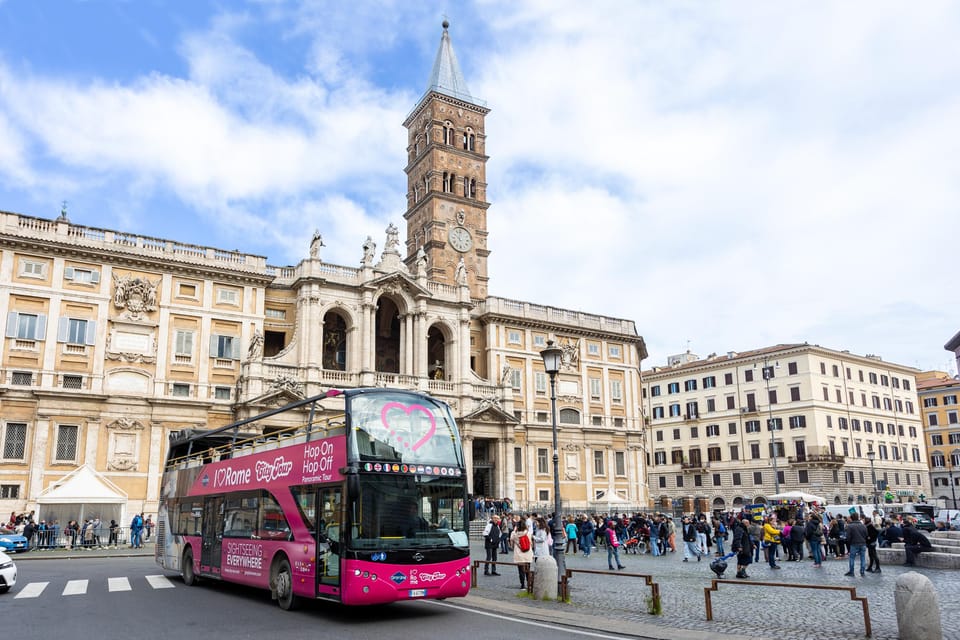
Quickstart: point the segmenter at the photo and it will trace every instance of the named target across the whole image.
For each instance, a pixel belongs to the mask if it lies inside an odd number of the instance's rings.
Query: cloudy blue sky
[[[470,90],[493,108],[487,120],[491,294],[635,320],[649,347],[648,367],[688,348],[701,355],[802,340],[922,368],[949,369],[950,355],[941,346],[960,329],[957,238],[960,226],[960,2],[590,2],[573,1],[379,2],[0,0],[0,209],[53,219],[66,199],[72,222],[265,255],[273,265],[293,264],[304,257],[314,227],[324,234],[327,261],[356,266],[366,234],[380,242],[389,221],[401,226],[405,200],[405,116],[422,95],[440,39],[444,14]]]

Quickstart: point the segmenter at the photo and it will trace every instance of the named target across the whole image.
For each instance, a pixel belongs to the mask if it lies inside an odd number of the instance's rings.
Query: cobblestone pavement
[[[627,569],[607,575],[574,574],[571,580],[571,603],[539,602],[521,595],[516,567],[500,567],[501,577],[478,576],[478,588],[470,592],[484,598],[506,602],[523,602],[526,606],[542,609],[582,610],[582,614],[664,627],[664,637],[670,637],[668,629],[685,629],[754,637],[789,637],[793,640],[829,638],[863,638],[865,634],[861,603],[851,600],[848,592],[723,584],[712,594],[713,622],[706,621],[704,589],[715,576],[709,569],[709,560],[682,562],[682,554],[679,550],[662,557],[621,553],[621,560]],[[753,564],[748,570],[751,581],[812,585],[856,586],[858,596],[868,597],[873,637],[878,640],[899,638],[894,601],[895,582],[898,576],[909,570],[918,570],[932,580],[938,592],[944,640],[960,640],[960,613],[955,606],[960,600],[960,571],[884,566],[880,575],[867,573],[865,577],[845,577],[848,559],[824,561],[822,569],[814,569],[811,562],[780,562],[781,570],[771,570],[765,562]],[[650,592],[642,579],[621,575],[630,572],[650,574],[661,587],[662,616],[648,614],[646,600]],[[607,570],[606,550],[601,548],[585,559],[581,554],[565,556],[568,569]],[[730,559],[724,579],[733,579],[736,572],[735,558]],[[472,559],[485,558],[481,544],[472,545]],[[501,554],[499,560],[512,562],[512,554]]]

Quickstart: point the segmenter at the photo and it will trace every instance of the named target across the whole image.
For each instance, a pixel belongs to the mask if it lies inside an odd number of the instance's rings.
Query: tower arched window
[[[463,191],[464,197],[468,197],[470,192],[470,180],[468,177],[464,177],[463,180]]]
[[[463,137],[463,146],[464,150],[475,151],[475,136],[472,129],[468,127],[464,132]]]
[[[452,173],[444,172],[443,177],[443,191],[449,193],[453,193],[454,189],[454,185],[456,180],[456,176]]]
[[[454,138],[455,132],[452,123],[448,121],[446,121],[443,126],[443,139],[445,145],[454,146]]]
[[[473,199],[477,198],[476,187],[476,180],[471,178],[469,188],[469,197]]]

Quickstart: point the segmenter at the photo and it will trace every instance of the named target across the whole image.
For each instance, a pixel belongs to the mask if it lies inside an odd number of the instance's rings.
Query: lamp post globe
[[[554,511],[552,521],[552,535],[554,542],[553,554],[557,564],[558,597],[563,597],[562,582],[565,573],[563,527],[561,516],[561,505],[559,467],[558,436],[558,426],[556,400],[556,375],[560,370],[563,358],[563,350],[555,345],[553,340],[548,340],[546,348],[540,352],[544,364],[544,368],[549,377],[552,420]]]

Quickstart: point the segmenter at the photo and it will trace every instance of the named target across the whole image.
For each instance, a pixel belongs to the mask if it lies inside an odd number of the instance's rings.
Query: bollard
[[[546,555],[537,558],[534,564],[536,575],[534,582],[533,593],[534,598],[538,600],[556,600],[558,595],[558,568],[555,560],[552,556]]]
[[[923,574],[911,571],[901,575],[896,579],[895,594],[895,606],[900,640],[942,640],[941,620],[937,592],[931,580]]]

